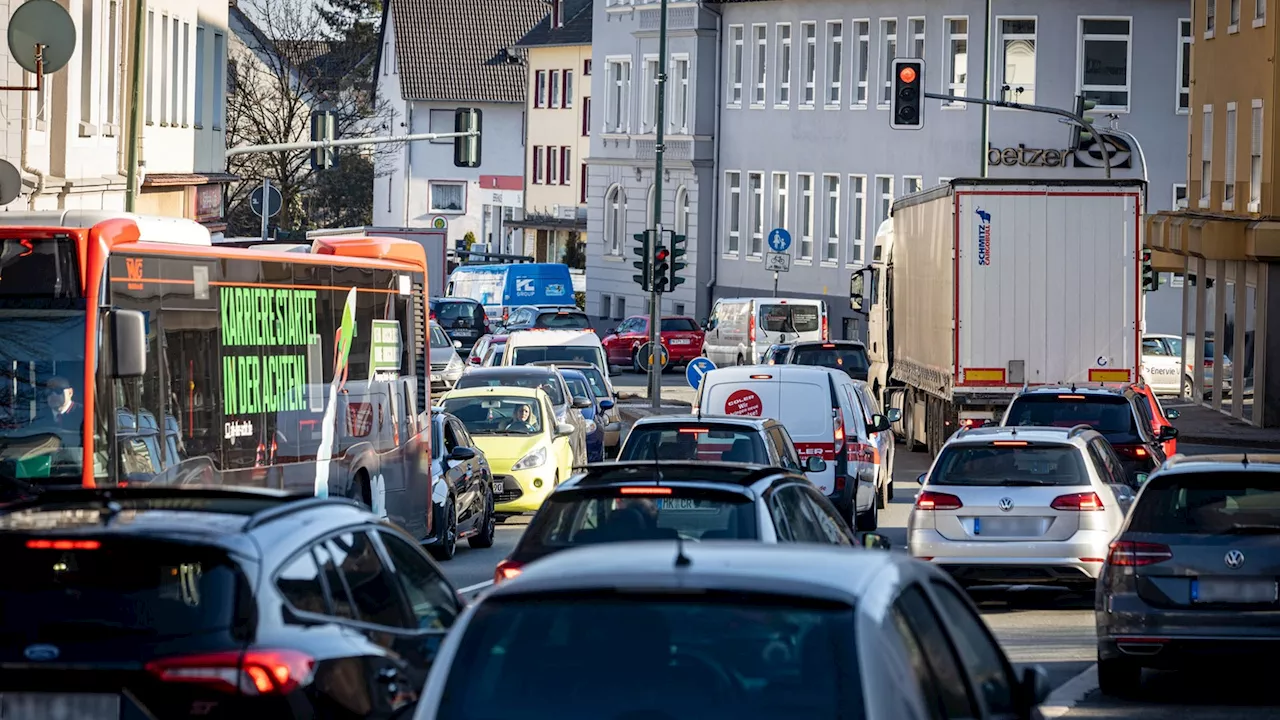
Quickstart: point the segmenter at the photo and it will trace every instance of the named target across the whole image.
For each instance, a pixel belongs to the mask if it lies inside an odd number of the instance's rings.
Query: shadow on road
[[[1177,672],[1159,672],[1147,670],[1140,691],[1133,697],[1123,700],[1104,696],[1096,690],[1068,714],[1066,719],[1087,718],[1094,720],[1143,720],[1174,717],[1199,720],[1226,720],[1280,717],[1280,698],[1274,690],[1274,667],[1229,667],[1215,660],[1215,667],[1203,667]]]
[[[1003,587],[978,587],[969,589],[969,594],[983,613],[989,615],[1030,610],[1092,610],[1094,606],[1094,595],[1090,592],[1080,592],[1047,587],[1021,587],[1014,589]]]

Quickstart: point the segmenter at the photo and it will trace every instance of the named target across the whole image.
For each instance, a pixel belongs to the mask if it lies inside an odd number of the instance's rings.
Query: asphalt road
[[[1017,664],[1039,664],[1048,672],[1055,694],[1046,707],[1046,717],[1075,719],[1118,720],[1161,720],[1177,715],[1179,720],[1247,720],[1280,717],[1280,697],[1268,695],[1270,677],[1243,675],[1236,669],[1174,673],[1147,673],[1140,700],[1122,701],[1102,697],[1097,691],[1093,666],[1096,658],[1092,597],[1035,588],[1017,588],[976,592],[973,597],[1012,661]],[[463,544],[454,559],[445,565],[446,573],[455,586],[471,597],[491,584],[496,563],[505,557],[523,531],[528,520],[517,518],[499,526],[494,548],[474,551]],[[929,467],[925,453],[898,452],[894,472],[894,499],[881,514],[879,532],[889,538],[896,549],[905,546],[905,525],[917,488],[916,477]],[[682,373],[664,376],[664,389],[671,388],[669,398],[692,397]],[[644,376],[625,373],[613,379],[620,392],[643,392]],[[1186,445],[1179,447],[1183,453],[1237,452],[1241,449]]]

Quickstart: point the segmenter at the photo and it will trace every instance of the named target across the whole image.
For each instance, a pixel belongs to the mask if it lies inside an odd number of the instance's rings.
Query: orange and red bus
[[[0,213],[0,502],[52,486],[112,487],[142,483],[255,486],[360,499],[421,538],[431,532],[430,407],[427,355],[427,264],[421,244],[400,239],[376,237],[323,238],[293,251],[213,245],[208,230],[193,221],[97,211]]]

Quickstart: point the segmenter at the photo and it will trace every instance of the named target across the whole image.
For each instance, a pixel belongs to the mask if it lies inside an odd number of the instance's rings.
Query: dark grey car
[[[1097,588],[1095,607],[1098,643],[1098,678],[1102,692],[1121,697],[1138,690],[1142,668],[1175,669],[1225,661],[1272,661],[1280,644],[1280,455],[1235,455],[1175,456],[1146,480],[1102,569]]]

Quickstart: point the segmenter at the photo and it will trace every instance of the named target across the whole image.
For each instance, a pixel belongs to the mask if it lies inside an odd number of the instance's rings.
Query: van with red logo
[[[824,470],[805,473],[815,485],[858,530],[875,530],[878,524],[877,449],[870,435],[889,428],[890,420],[881,414],[871,415],[873,423],[867,424],[853,380],[844,372],[824,367],[784,365],[756,365],[713,369],[703,376],[693,404],[693,414],[705,416],[743,416],[775,419],[787,429],[802,461],[811,456],[821,457],[826,463]]]

